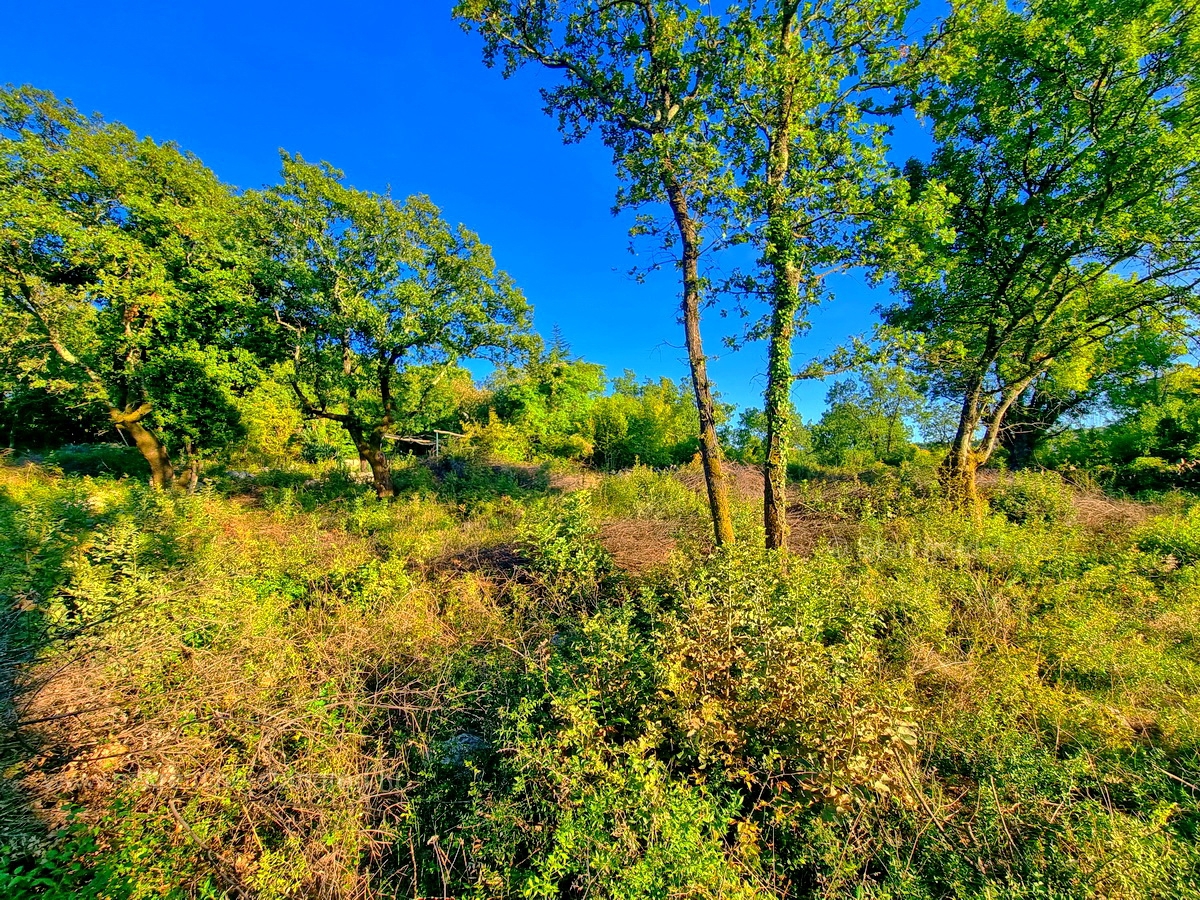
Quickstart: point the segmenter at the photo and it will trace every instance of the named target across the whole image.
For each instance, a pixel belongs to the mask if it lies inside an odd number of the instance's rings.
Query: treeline
[[[749,317],[748,336],[767,342],[767,375],[763,406],[766,543],[779,548],[786,535],[786,472],[794,428],[792,343],[813,304],[828,298],[830,274],[858,265],[895,291],[874,346],[858,346],[806,371],[827,373],[858,357],[899,355],[956,414],[940,479],[952,498],[968,508],[976,504],[975,471],[998,453],[1010,422],[1028,410],[1035,433],[1055,426],[1063,391],[1098,395],[1110,346],[1139,331],[1177,335],[1191,324],[1200,259],[1200,205],[1197,201],[1200,127],[1194,93],[1199,51],[1196,5],[1122,0],[964,0],[922,33],[907,0],[742,3],[727,9],[680,0],[597,3],[577,0],[460,0],[455,15],[484,39],[485,61],[509,74],[527,65],[543,68],[554,79],[541,95],[569,142],[595,130],[609,147],[621,186],[616,205],[641,214],[636,232],[675,251],[679,264],[682,317],[700,420],[700,441],[717,543],[733,540],[714,400],[701,339],[701,311],[712,302],[729,302]],[[928,158],[893,164],[893,129],[903,116],[922,118],[933,145]],[[735,246],[755,250],[756,264],[714,279],[723,250]],[[1045,417],[1037,404],[1047,391],[1055,397]]]
[[[238,193],[175,144],[158,144],[27,86],[0,94],[0,331],[6,343],[2,419],[9,443],[35,445],[114,429],[139,448],[158,486],[250,442],[260,453],[299,440],[310,457],[351,447],[383,498],[393,495],[388,448],[391,437],[436,428],[470,431],[480,445],[518,457],[568,456],[606,467],[674,464],[700,453],[716,542],[734,540],[723,461],[732,456],[763,466],[766,545],[784,546],[788,466],[902,461],[916,436],[946,443],[939,475],[950,497],[967,508],[977,503],[975,470],[1004,456],[1015,467],[1038,460],[1095,468],[1128,485],[1186,478],[1196,454],[1193,371],[1179,362],[1194,329],[1200,262],[1200,126],[1193,88],[1200,61],[1195,6],[1121,0],[1037,0],[1014,7],[986,0],[958,4],[926,34],[912,33],[906,1],[751,3],[724,12],[686,1],[464,0],[455,14],[484,37],[487,63],[542,66],[555,76],[543,95],[570,141],[595,129],[610,149],[622,185],[616,206],[640,212],[634,232],[676,254],[691,387],[624,376],[607,383],[602,369],[534,336],[527,302],[475,233],[445,221],[428,197],[396,198],[353,189],[337,169],[284,153],[279,185]],[[791,347],[813,305],[829,299],[828,276],[854,266],[894,291],[875,334],[797,372]],[[767,375],[762,407],[732,422],[708,376],[700,312],[719,302],[747,316],[742,339],[766,342]],[[825,419],[806,430],[791,404],[798,377],[855,373],[831,391]],[[893,131],[901,116],[927,122],[934,144],[927,158],[894,165]],[[487,389],[476,388],[460,366],[467,359],[489,359],[499,367]],[[1117,420],[1105,429],[1054,437],[1089,413]],[[736,246],[755,263],[735,269],[721,253]]]
[[[423,417],[437,419],[427,400],[464,358],[508,359],[529,345],[529,307],[474,233],[446,222],[427,197],[400,200],[349,188],[338,170],[284,154],[281,183],[265,190],[237,193],[181,148],[138,137],[123,126],[88,117],[43,91],[25,87],[0,93],[0,218],[6,228],[0,251],[3,336],[9,351],[5,367],[4,414],[11,436],[33,444],[95,430],[98,415],[138,447],[157,487],[169,486],[184,459],[190,465],[229,452],[255,423],[264,437],[296,414],[337,425],[372,474],[380,497],[392,494],[384,436]]]

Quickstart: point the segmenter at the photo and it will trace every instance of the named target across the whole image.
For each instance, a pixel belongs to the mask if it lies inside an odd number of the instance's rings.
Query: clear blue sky
[[[606,366],[611,376],[631,367],[641,376],[680,376],[686,373],[674,273],[664,272],[639,285],[626,274],[639,259],[629,254],[628,221],[610,214],[616,184],[607,150],[595,139],[565,147],[536,94],[543,75],[530,70],[507,81],[481,63],[480,40],[451,21],[449,1],[415,0],[388,3],[222,2],[189,3],[63,0],[55,4],[8,3],[0,36],[0,83],[34,84],[157,140],[172,140],[196,154],[224,180],[246,189],[276,181],[279,148],[336,164],[356,187],[396,194],[427,193],[448,217],[477,231],[534,305],[536,328],[545,335],[557,324],[575,353]],[[885,298],[852,274],[836,281],[836,300],[815,315],[813,330],[795,347],[800,360],[823,354],[874,323],[873,308]],[[719,355],[710,370],[722,398],[743,406],[761,405],[763,348],[755,345],[732,354],[721,349],[720,336],[735,324],[709,313],[705,323],[706,351]],[[797,388],[796,400],[806,419],[820,414],[825,387],[807,383]]]

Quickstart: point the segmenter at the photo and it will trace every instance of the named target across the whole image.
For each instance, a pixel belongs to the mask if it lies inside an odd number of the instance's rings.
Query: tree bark
[[[1045,430],[1023,422],[1010,422],[1002,431],[1000,437],[1000,445],[1006,451],[1008,468],[1016,470],[1025,469],[1033,465],[1035,452]]]
[[[766,422],[766,440],[764,464],[764,528],[766,549],[784,548],[787,538],[786,497],[788,438],[791,423],[792,345],[800,303],[799,286],[801,273],[796,261],[792,219],[785,195],[790,164],[790,152],[795,126],[793,117],[794,87],[789,75],[778,89],[775,119],[769,141],[766,177],[768,189],[765,258],[772,271],[772,306],[764,410]],[[792,26],[794,11],[784,9],[779,25],[782,54],[789,73],[794,40]]]
[[[390,462],[382,448],[383,431],[375,428],[368,436],[361,425],[349,422],[343,422],[359,454],[360,464],[364,464],[370,469],[377,496],[381,499],[394,499],[394,486],[391,473]]]
[[[151,476],[150,485],[156,489],[165,489],[171,487],[174,481],[175,473],[166,447],[152,432],[142,425],[140,420],[149,412],[150,406],[146,404],[135,410],[122,411],[114,408],[110,409],[110,416],[117,428],[125,432],[130,436],[150,467]]]
[[[770,223],[767,254],[774,271],[773,304],[768,355],[767,384],[764,397],[764,408],[766,423],[766,442],[764,464],[764,514],[765,544],[768,550],[785,546],[787,535],[786,505],[787,457],[787,438],[791,423],[791,386],[793,382],[791,365],[792,343],[795,331],[795,321],[800,302],[798,288],[800,272],[791,260],[790,229],[785,221]]]
[[[981,423],[982,384],[978,382],[971,385],[964,398],[957,430],[948,454],[939,469],[939,479],[952,506],[978,514],[980,507],[976,476],[979,461],[974,448],[974,437]]]
[[[681,187],[673,176],[665,174],[663,182],[681,242],[682,252],[682,310],[690,372],[696,399],[700,423],[699,445],[716,545],[733,544],[734,537],[727,484],[724,477],[721,451],[717,435],[715,407],[701,340],[700,325],[701,281],[698,269],[700,251],[698,230]]]

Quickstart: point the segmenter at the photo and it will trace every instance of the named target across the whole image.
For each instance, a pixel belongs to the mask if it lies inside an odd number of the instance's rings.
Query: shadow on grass
[[[36,770],[39,779],[50,781],[72,761],[72,754],[53,737],[53,730],[75,714],[68,710],[34,711],[38,695],[69,667],[50,660],[83,635],[129,612],[130,604],[121,600],[108,608],[78,609],[70,595],[75,563],[85,552],[93,564],[121,567],[120,553],[135,553],[167,567],[177,563],[189,552],[170,522],[164,525],[157,514],[162,499],[140,483],[125,482],[116,490],[105,490],[103,503],[97,500],[97,481],[44,474],[31,478],[10,464],[1,472],[0,493],[0,883],[17,868],[35,866],[49,831],[59,824],[39,817],[38,810],[55,798],[36,798],[23,787],[20,779]],[[129,534],[149,538],[136,544],[127,540]]]

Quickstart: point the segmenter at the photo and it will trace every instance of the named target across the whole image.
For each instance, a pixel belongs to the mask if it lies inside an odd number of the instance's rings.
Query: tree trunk
[[[390,463],[378,440],[372,439],[369,452],[368,461],[371,467],[374,484],[377,495],[380,499],[393,499],[395,495]]]
[[[800,303],[798,288],[800,272],[791,260],[792,248],[790,229],[786,220],[769,223],[767,255],[773,270],[773,304],[768,355],[767,384],[764,397],[764,410],[766,422],[766,441],[764,465],[764,512],[765,544],[768,550],[785,546],[787,534],[786,506],[787,456],[787,438],[791,426],[792,344],[795,331],[795,321]]]
[[[1064,396],[1051,396],[1036,388],[1023,392],[1010,408],[1006,416],[1006,423],[999,434],[999,444],[1006,451],[1009,467],[1013,469],[1023,469],[1034,465],[1036,451],[1066,413],[1081,406],[1087,395],[1083,392],[1073,392]],[[1019,402],[1028,394],[1027,402]]]
[[[155,435],[141,424],[140,420],[145,412],[123,413],[116,409],[110,410],[110,414],[117,428],[126,432],[131,438],[149,465],[151,474],[150,485],[156,489],[165,489],[171,487],[174,481],[175,473],[166,447]]]
[[[388,458],[382,448],[382,432],[378,429],[374,430],[368,438],[362,427],[354,423],[342,422],[349,433],[359,455],[360,463],[369,467],[377,495],[380,499],[392,499],[394,495],[394,487]]]
[[[764,524],[766,549],[778,549],[786,546],[787,530],[786,510],[787,442],[791,424],[792,346],[800,300],[798,291],[801,273],[796,258],[796,241],[793,232],[793,219],[785,195],[795,123],[793,119],[794,87],[790,77],[780,85],[769,147],[766,175],[768,189],[765,256],[772,273],[771,300],[772,308],[768,354],[767,383],[764,396],[766,439],[764,466]],[[794,12],[783,11],[779,22],[782,54],[786,70],[790,71],[794,37],[792,26]]]
[[[716,545],[733,544],[734,538],[727,485],[724,478],[720,445],[717,437],[715,408],[701,341],[700,326],[701,281],[698,270],[699,254],[699,235],[681,187],[670,174],[664,176],[663,181],[681,241],[683,294],[682,309],[687,351],[700,422],[699,443]]]
[[[1033,465],[1035,452],[1042,436],[1045,432],[1037,427],[1018,422],[1008,424],[1001,432],[999,440],[1001,447],[1006,451],[1008,468],[1016,470],[1025,469]]]
[[[977,383],[971,386],[964,399],[958,427],[949,452],[939,470],[939,479],[952,506],[978,514],[981,509],[977,486],[976,473],[978,466],[978,459],[974,446],[975,435],[981,422],[982,385]]]

